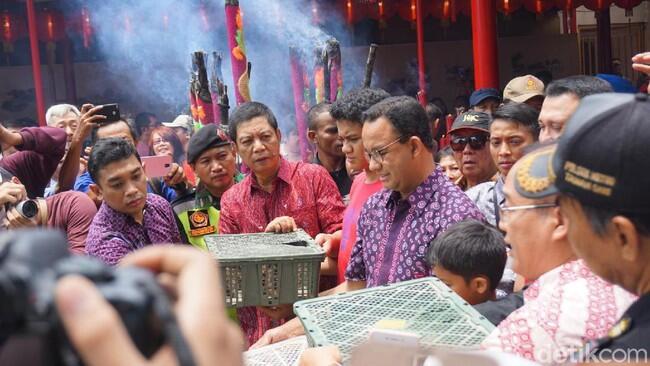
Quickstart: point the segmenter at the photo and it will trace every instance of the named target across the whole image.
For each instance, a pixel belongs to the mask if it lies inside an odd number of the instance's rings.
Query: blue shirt
[[[88,192],[90,184],[95,184],[88,172],[84,172],[84,173],[77,177],[74,186],[74,190],[86,193]],[[167,185],[163,181],[159,181],[158,191],[162,197],[164,197],[169,203],[178,197],[175,190]],[[151,185],[155,184],[148,180],[147,189],[147,193],[155,193]]]

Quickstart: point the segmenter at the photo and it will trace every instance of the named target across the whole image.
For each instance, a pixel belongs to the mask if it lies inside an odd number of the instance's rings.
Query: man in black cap
[[[220,202],[222,194],[237,182],[244,178],[236,171],[235,149],[225,133],[212,123],[202,128],[191,137],[188,145],[187,160],[194,171],[199,182],[195,191],[178,198],[172,202],[172,207],[178,222],[182,238],[186,242],[200,248],[206,249],[203,235],[217,233],[220,215]]]
[[[491,118],[488,114],[482,112],[470,111],[459,115],[454,122],[450,131],[450,145],[454,153],[454,157],[460,167],[463,176],[455,182],[464,191],[481,183],[494,180],[497,170],[487,145],[490,137],[489,126]]]
[[[501,95],[497,89],[491,88],[483,88],[475,91],[471,94],[469,101],[471,110],[478,112],[482,112],[486,113],[491,114],[497,109],[501,102]]]
[[[650,194],[647,188],[650,184],[649,164],[647,158],[650,153],[650,120],[650,102],[646,94],[631,95],[607,93],[585,97],[571,118],[558,142],[551,164],[546,164],[546,174],[536,179],[553,181],[556,188],[560,193],[559,203],[561,212],[567,227],[567,236],[574,251],[597,275],[639,296],[638,300],[630,306],[605,337],[589,342],[579,355],[583,360],[596,361],[614,359],[618,361],[647,361],[647,353],[650,346],[650,314],[647,310],[650,305],[650,272],[647,265],[650,260]]]

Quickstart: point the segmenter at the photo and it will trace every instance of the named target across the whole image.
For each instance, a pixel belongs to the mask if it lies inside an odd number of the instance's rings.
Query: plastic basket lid
[[[303,324],[312,346],[337,345],[345,358],[349,357],[353,347],[365,341],[368,337],[370,330],[381,320],[398,320],[405,325],[401,330],[419,335],[421,345],[428,347],[441,346],[464,349],[476,349],[495,327],[437,278],[430,277],[325,297],[301,301],[294,304],[294,311]]]
[[[308,345],[306,336],[300,336],[257,349],[251,350],[244,353],[244,362],[246,366],[289,366],[298,365],[299,358]]]
[[[322,259],[324,252],[307,233],[300,229],[294,232],[282,234],[268,233],[210,235],[205,237],[205,243],[210,253],[221,262],[248,260],[266,260],[276,258],[292,258],[296,257],[304,259],[306,257],[312,256]]]

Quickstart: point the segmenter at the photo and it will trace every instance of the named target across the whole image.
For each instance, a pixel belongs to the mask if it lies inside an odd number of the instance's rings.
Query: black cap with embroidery
[[[478,130],[489,133],[489,126],[491,121],[491,117],[487,113],[474,111],[469,111],[460,115],[455,119],[449,132],[450,133],[462,129],[473,129]]]
[[[199,129],[196,133],[193,134],[188,143],[187,154],[187,161],[190,163],[194,163],[197,158],[207,149],[219,146],[227,145],[231,143],[230,139],[227,136],[216,124],[208,124]]]
[[[650,102],[648,94],[637,94],[603,93],[583,98],[578,108],[568,122],[564,132],[560,138],[552,162],[551,178],[560,192],[571,195],[583,204],[594,207],[614,210],[624,213],[650,213],[650,132]]]

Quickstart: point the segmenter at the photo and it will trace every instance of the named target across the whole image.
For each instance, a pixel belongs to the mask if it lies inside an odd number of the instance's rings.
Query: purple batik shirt
[[[154,194],[148,194],[144,210],[143,225],[136,223],[131,216],[116,211],[103,202],[90,227],[86,242],[86,253],[97,258],[110,265],[116,265],[127,254],[150,244],[158,244],[181,243],[180,236],[171,206],[165,199]]]
[[[357,237],[346,273],[346,279],[353,281],[366,281],[367,287],[371,287],[430,276],[432,271],[426,261],[427,249],[434,238],[456,223],[470,219],[484,221],[484,217],[472,201],[437,168],[406,199],[401,199],[398,192],[385,189],[370,197],[362,209],[358,222]]]

